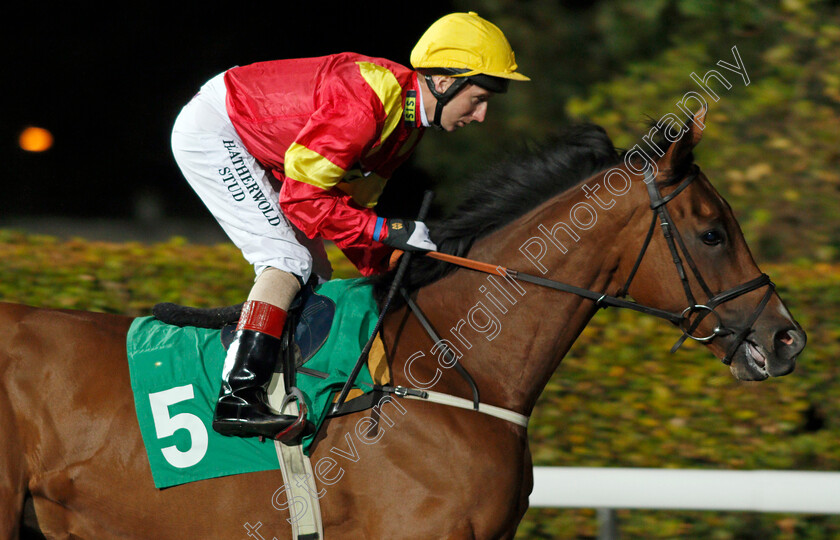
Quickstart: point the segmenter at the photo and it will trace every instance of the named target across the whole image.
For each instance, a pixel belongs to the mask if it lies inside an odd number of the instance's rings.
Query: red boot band
[[[237,327],[237,330],[251,330],[261,332],[272,336],[276,338],[281,338],[287,312],[273,305],[259,301],[247,301],[243,306]]]

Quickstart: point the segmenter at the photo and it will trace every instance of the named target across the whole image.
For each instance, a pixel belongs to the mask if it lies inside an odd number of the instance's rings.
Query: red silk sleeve
[[[319,236],[332,241],[339,247],[364,276],[387,271],[388,261],[392,249],[374,240],[378,217],[374,211],[356,204],[349,195],[337,188],[327,190],[288,178],[284,178],[280,192],[279,203],[285,216],[310,239]]]

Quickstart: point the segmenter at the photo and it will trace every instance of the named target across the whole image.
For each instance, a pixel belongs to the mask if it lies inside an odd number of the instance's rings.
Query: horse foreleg
[[[2,507],[0,507],[0,539],[17,539],[19,535],[22,515],[24,496],[21,486],[15,485],[5,479],[0,487],[0,501],[2,501]],[[7,470],[4,466],[0,475],[5,475]]]
[[[17,428],[13,420],[12,411],[6,393],[0,388],[0,445],[0,539],[17,539],[19,534],[26,487],[25,469],[22,446],[18,434]]]

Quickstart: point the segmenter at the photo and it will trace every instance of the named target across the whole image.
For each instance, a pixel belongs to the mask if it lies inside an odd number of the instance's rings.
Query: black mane
[[[603,128],[593,124],[579,124],[569,126],[543,144],[509,157],[483,173],[474,176],[467,186],[464,199],[450,216],[436,222],[429,222],[430,233],[440,252],[464,257],[475,241],[489,234],[528,212],[550,198],[575,186],[582,181],[624,161],[625,155],[632,152],[617,150]],[[457,266],[426,257],[414,256],[401,285],[410,293],[439,279],[456,270]],[[381,308],[395,274],[395,270],[367,279],[374,287],[374,295]],[[660,183],[660,187],[671,185],[681,180],[688,172],[694,161],[693,153],[689,151],[673,169],[670,177]],[[644,149],[652,159],[657,159],[667,151],[671,144],[658,129]],[[398,295],[391,304],[392,309],[402,305],[402,298]],[[686,116],[683,127],[688,127],[692,117]],[[658,149],[657,156],[650,152],[652,144]],[[650,118],[650,129],[657,124]],[[682,136],[690,132],[685,128]]]
[[[581,181],[621,162],[621,156],[602,127],[590,124],[581,124],[568,127],[548,141],[520,155],[512,156],[473,178],[466,189],[465,197],[453,213],[440,221],[428,223],[432,239],[438,247],[438,251],[464,257],[475,241],[500,228],[526,213],[548,199],[576,185]],[[402,284],[408,292],[412,292],[441,278],[455,270],[455,266],[426,257],[414,256]],[[391,272],[369,278],[374,287],[375,298],[382,304],[395,274]],[[402,304],[397,297],[392,307]]]

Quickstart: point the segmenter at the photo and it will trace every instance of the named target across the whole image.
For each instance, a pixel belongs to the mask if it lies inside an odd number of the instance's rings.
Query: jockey
[[[289,442],[301,434],[297,416],[278,414],[267,405],[267,390],[279,355],[286,312],[300,289],[312,277],[322,282],[330,279],[332,270],[321,239],[332,240],[365,276],[385,271],[391,250],[424,251],[437,249],[424,222],[379,217],[373,210],[388,178],[410,155],[428,125],[450,132],[474,121],[483,122],[490,96],[505,92],[510,80],[530,80],[519,73],[509,42],[497,27],[472,12],[450,14],[436,21],[420,39],[409,57],[414,71],[386,59],[343,53],[317,58],[268,61],[230,69],[209,80],[179,114],[172,133],[173,153],[182,173],[243,255],[255,267],[256,279],[245,304],[224,363],[221,389],[212,424],[216,431],[227,436],[261,436]]]

